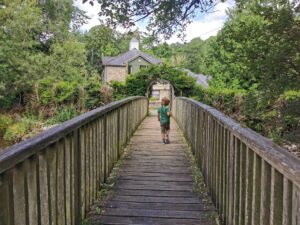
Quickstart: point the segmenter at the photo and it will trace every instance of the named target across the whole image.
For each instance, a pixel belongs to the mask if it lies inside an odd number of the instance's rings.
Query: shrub
[[[0,135],[4,133],[10,124],[11,125],[13,122],[13,121],[11,117],[7,115],[1,114],[0,115]]]
[[[52,118],[48,119],[45,123],[47,125],[51,125],[58,124],[64,122],[73,118],[79,114],[77,111],[76,107],[73,105],[69,105],[71,106],[60,107],[57,111],[57,112]]]
[[[26,135],[26,134],[30,129],[32,124],[31,124],[30,120],[24,119],[21,120],[16,122],[7,127],[6,131],[3,138],[8,141],[15,141],[19,140]]]
[[[85,96],[84,104],[86,109],[92,109],[96,108],[100,106],[102,102],[101,90],[102,84],[101,86],[101,82],[97,76],[92,76],[92,77],[88,79],[84,86]]]
[[[193,98],[204,103],[212,106],[230,116],[254,130],[273,139],[274,141],[279,142],[284,141],[299,142],[300,128],[300,91],[287,91],[278,98],[270,99],[265,98],[262,93],[255,91],[250,91],[226,89],[222,88],[223,89],[211,88],[205,89],[200,86],[196,86],[193,93]]]
[[[54,93],[55,93],[54,97],[54,101],[59,104],[68,103],[68,104],[73,103],[75,103],[78,98],[79,94],[79,87],[78,89],[79,84],[76,82],[59,81],[54,87]]]
[[[176,68],[164,64],[162,65],[152,65],[146,68],[141,69],[140,71],[134,74],[129,75],[126,79],[125,84],[118,82],[112,82],[111,85],[114,89],[114,96],[118,98],[129,96],[144,96],[149,86],[152,82],[160,79],[169,81],[175,90],[175,95],[185,96],[189,96],[193,93],[193,89],[196,83],[196,79],[187,75],[186,72]]]
[[[43,80],[39,80],[36,86],[36,91],[38,96],[37,97],[40,104],[46,105],[50,103],[53,100],[54,96],[53,84],[55,81],[51,79],[41,79]]]
[[[114,99],[117,100],[121,99],[126,97],[125,84],[124,82],[116,81],[114,80],[110,82],[110,86],[114,89],[113,90]]]
[[[16,94],[17,93],[10,93],[10,94],[2,96],[0,94],[0,108],[3,109],[7,109],[5,110],[12,108],[15,103],[18,102],[18,98]]]

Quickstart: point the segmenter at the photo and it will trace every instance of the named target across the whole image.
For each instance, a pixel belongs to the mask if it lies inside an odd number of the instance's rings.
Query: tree
[[[72,38],[70,38],[62,43],[56,43],[51,46],[49,58],[49,63],[47,67],[49,72],[48,71],[48,76],[57,80],[62,80],[71,82],[74,81],[79,82],[88,77],[87,70],[87,59],[86,57],[87,53],[84,44],[77,41]]]
[[[264,92],[268,95],[274,97],[279,95],[285,90],[299,88],[300,66],[299,50],[300,50],[300,22],[296,17],[288,0],[278,1],[267,1],[254,2],[247,4],[245,9],[232,11],[230,15],[230,19],[219,34],[211,52],[207,59],[210,74],[214,75],[213,85],[218,86],[222,83],[229,88],[237,85],[241,88],[249,90],[254,88]]]
[[[18,0],[16,1],[10,1],[6,3],[5,8],[0,8],[0,86],[2,87],[0,91],[0,100],[4,101],[7,96],[5,105],[9,105],[13,103],[16,97],[18,97],[21,104],[22,100],[22,95],[32,83],[40,77],[40,74],[34,73],[38,58],[41,59],[40,54],[37,49],[40,43],[40,35],[43,31],[43,27],[40,21],[42,21],[42,14],[40,9],[31,1],[24,1]]]
[[[114,26],[121,24],[125,27],[135,26],[136,22],[146,19],[149,21],[148,25],[148,29],[154,31],[155,34],[164,34],[165,37],[168,38],[181,28],[182,32],[195,16],[196,12],[208,12],[213,6],[219,2],[215,0],[189,0],[171,1],[157,0],[153,1],[147,0],[130,0],[126,1],[122,0],[97,0],[101,8],[100,17],[107,18],[102,21]],[[95,0],[83,0],[83,2],[88,2],[92,5]],[[182,36],[183,32],[180,33]]]
[[[103,56],[114,56],[120,53],[118,46],[117,36],[115,32],[107,26],[100,25],[92,28],[90,30],[85,36],[85,40],[84,40],[88,53],[88,59],[89,65],[93,71],[93,69],[95,69],[99,72],[101,71],[101,67],[100,63],[102,55]]]
[[[72,11],[72,1],[64,1],[56,2],[59,7],[55,7],[55,2],[44,1],[38,5],[35,1],[27,0],[18,0],[14,1],[4,1],[4,7],[0,7],[0,103],[1,107],[9,108],[18,102],[20,106],[25,106],[24,97],[33,92],[34,86],[38,80],[50,77],[53,81],[62,80],[66,81],[82,79],[86,76],[86,53],[84,45],[74,39],[72,34],[68,31],[71,19]],[[69,15],[65,15],[68,10],[71,10]],[[70,6],[71,8],[65,7]]]
[[[44,1],[39,1],[38,6],[41,9],[43,17],[43,23],[46,29],[45,35],[49,37],[49,36],[57,41],[62,41],[63,39],[68,37],[70,28],[75,30],[83,24],[85,24],[88,18],[85,14],[86,13],[73,5],[73,0],[42,0]]]

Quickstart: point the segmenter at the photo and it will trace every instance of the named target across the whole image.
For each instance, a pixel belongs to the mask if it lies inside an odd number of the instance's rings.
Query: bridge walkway
[[[128,148],[128,154],[123,164],[120,168],[118,178],[107,201],[101,206],[103,213],[99,214],[94,210],[90,215],[91,224],[121,224],[170,225],[209,225],[216,224],[216,211],[207,193],[200,194],[193,191],[194,185],[191,166],[187,157],[188,147],[175,121],[171,121],[171,132],[170,136],[171,144],[165,144],[161,143],[160,130],[159,124],[156,118],[152,116],[145,119],[130,141]]]

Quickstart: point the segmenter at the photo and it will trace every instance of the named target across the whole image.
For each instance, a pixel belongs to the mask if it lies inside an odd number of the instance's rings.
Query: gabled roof
[[[181,69],[186,72],[188,76],[190,76],[196,78],[196,82],[206,88],[209,86],[209,81],[211,78],[211,76],[207,75],[200,74],[196,74],[191,71],[188,69]]]
[[[102,64],[105,66],[109,65],[112,66],[124,66],[129,62],[139,57],[141,57],[147,61],[152,64],[160,64],[161,62],[161,60],[155,58],[147,54],[136,49],[133,49],[125,53],[115,57],[102,57]]]

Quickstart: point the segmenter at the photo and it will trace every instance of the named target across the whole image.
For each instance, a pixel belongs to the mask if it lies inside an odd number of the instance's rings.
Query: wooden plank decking
[[[143,122],[131,140],[128,148],[130,152],[120,170],[120,176],[113,188],[113,193],[106,203],[102,214],[91,213],[92,221],[96,224],[139,224],[152,225],[156,224],[165,225],[208,225],[215,224],[215,220],[212,216],[215,212],[215,207],[205,199],[199,199],[198,195],[193,192],[193,180],[189,162],[186,157],[187,144],[183,140],[182,136],[173,120],[171,124],[171,134],[170,136],[171,144],[165,145],[161,143],[159,123],[155,117],[147,117]]]

